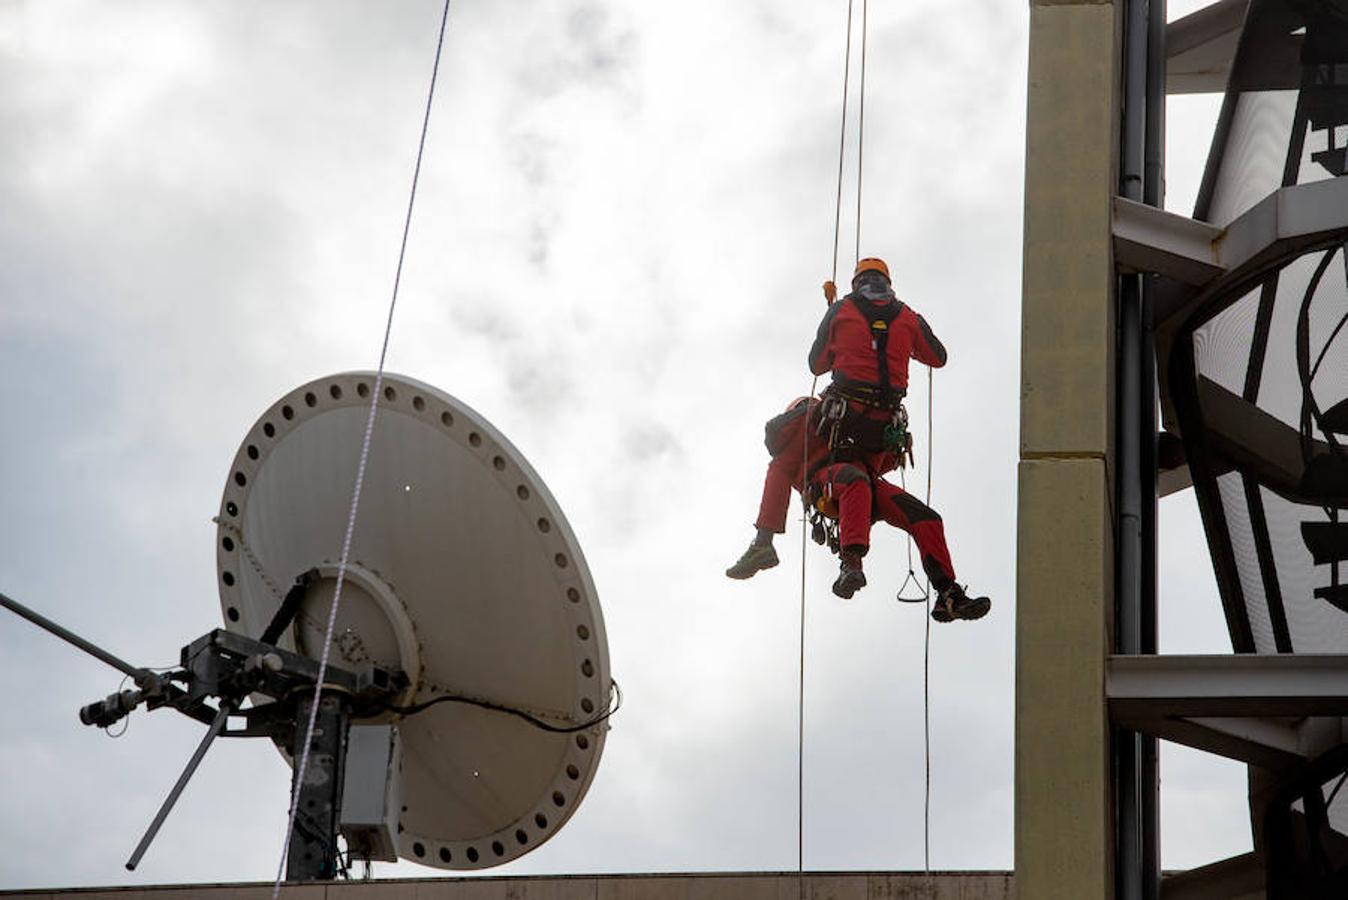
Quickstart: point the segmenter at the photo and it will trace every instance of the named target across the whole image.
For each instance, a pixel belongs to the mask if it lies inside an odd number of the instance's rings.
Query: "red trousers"
[[[802,400],[775,421],[783,423],[775,436],[778,449],[771,457],[767,471],[756,526],[777,533],[784,533],[793,488],[801,490],[806,473],[826,463],[828,459],[827,440],[813,432],[815,401],[811,400],[807,409]],[[808,467],[804,463],[807,452],[810,458]],[[811,428],[807,434],[807,422]]]
[[[939,514],[902,489],[873,474],[866,463],[828,463],[828,449],[823,437],[810,433],[807,441],[804,427],[808,417],[803,414],[783,426],[780,452],[771,459],[767,471],[756,526],[777,533],[784,533],[793,486],[799,492],[805,468],[814,472],[810,479],[837,503],[840,545],[864,553],[869,548],[871,524],[882,520],[911,534],[918,547],[925,572],[936,590],[942,590],[956,578]],[[811,465],[803,467],[802,462],[808,450]]]
[[[904,490],[880,477],[869,475],[863,466],[852,463],[837,463],[820,469],[812,478],[838,503],[839,543],[844,549],[852,549],[864,555],[869,548],[871,524],[880,519],[910,534],[917,545],[924,570],[938,592],[954,581],[955,573],[944,534],[943,522],[939,514]]]

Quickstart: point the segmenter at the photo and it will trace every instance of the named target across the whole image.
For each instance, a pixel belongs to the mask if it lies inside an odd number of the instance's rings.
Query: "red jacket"
[[[809,368],[814,375],[821,375],[830,371],[846,380],[879,386],[880,374],[871,323],[874,318],[892,318],[887,324],[887,356],[890,386],[901,393],[907,390],[909,358],[933,367],[942,367],[947,359],[946,349],[933,333],[924,319],[903,303],[892,297],[875,302],[853,294],[830,306],[822,320],[809,355]]]

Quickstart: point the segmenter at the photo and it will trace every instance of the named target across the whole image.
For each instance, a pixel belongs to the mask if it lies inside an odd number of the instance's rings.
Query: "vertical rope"
[[[836,285],[837,278],[841,215],[843,176],[845,157],[845,143],[850,65],[850,56],[853,10],[853,0],[848,0],[847,31],[845,50],[844,73],[842,97],[842,110],[840,120],[839,158],[837,180],[837,193],[835,211],[835,235],[833,243],[832,279]]]
[[[859,89],[857,154],[858,160],[855,247],[855,260],[860,261],[861,226],[863,171],[865,90],[868,0],[862,0],[861,51]]]
[[[798,731],[798,771],[797,798],[798,839],[797,854],[798,896],[804,900],[803,864],[804,832],[803,793],[804,776],[803,755],[804,750],[806,606],[806,561],[808,517],[802,515],[799,629]],[[853,21],[853,0],[848,0],[839,141],[835,219],[831,272],[831,280],[836,286],[841,227],[841,214],[845,153],[845,145],[850,67],[851,40]],[[810,428],[807,411],[802,444],[801,486],[804,491],[808,474]],[[808,397],[812,400],[816,392],[818,377],[812,379]]]
[[[808,517],[803,515],[801,529],[800,606],[799,639],[798,727],[798,897],[804,899],[803,864],[804,829],[803,824],[803,776],[805,657],[806,611],[806,561]],[[809,417],[808,406],[803,431],[803,455],[801,473],[801,483],[803,492],[808,471],[809,449]],[[809,397],[813,399],[818,380],[817,376],[812,380]]]
[[[272,893],[272,900],[277,900],[285,872],[289,849],[297,818],[300,787],[304,784],[331,646],[350,550],[382,385],[382,381],[408,239],[441,56],[450,0],[445,0],[442,15],[405,220],[371,403],[362,443],[352,499],[345,531],[334,594],[329,613],[313,698],[310,708],[303,747],[295,774],[284,845]]]
[[[808,517],[802,515],[799,628],[798,732],[798,756],[797,813],[798,835],[797,858],[798,896],[804,900],[803,864],[804,830],[803,793],[804,775],[803,754],[804,750],[806,607],[806,561]],[[840,241],[842,196],[845,155],[845,144],[850,68],[851,39],[853,20],[853,0],[848,0],[844,62],[844,72],[839,132],[839,146],[831,279],[836,285]],[[807,411],[802,444],[801,486],[804,491],[808,474],[810,428]],[[813,400],[817,387],[818,377],[812,380],[808,398]]]
[[[930,580],[927,576],[924,591],[926,599],[923,675],[924,737],[925,780],[924,807],[924,874],[930,878],[930,822],[931,800],[931,757],[930,690],[931,606],[930,602],[931,590]],[[927,408],[927,470],[925,503],[929,508],[931,499],[933,447],[933,369],[928,365],[927,370],[928,389]]]

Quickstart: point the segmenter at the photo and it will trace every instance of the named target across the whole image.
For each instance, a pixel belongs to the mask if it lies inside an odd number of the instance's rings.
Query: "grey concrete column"
[[[1017,598],[1016,778],[1016,884],[1021,900],[1068,897],[1092,900],[1113,897],[1110,732],[1104,693],[1104,661],[1112,646],[1113,574],[1112,448],[1115,324],[1110,208],[1117,178],[1120,19],[1113,2],[1032,2],[1027,126]]]

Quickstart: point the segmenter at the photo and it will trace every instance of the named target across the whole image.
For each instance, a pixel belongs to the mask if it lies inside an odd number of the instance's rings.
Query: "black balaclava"
[[[895,295],[892,289],[890,281],[883,273],[876,270],[868,270],[861,273],[853,279],[853,292],[868,301],[877,302],[895,299]]]

